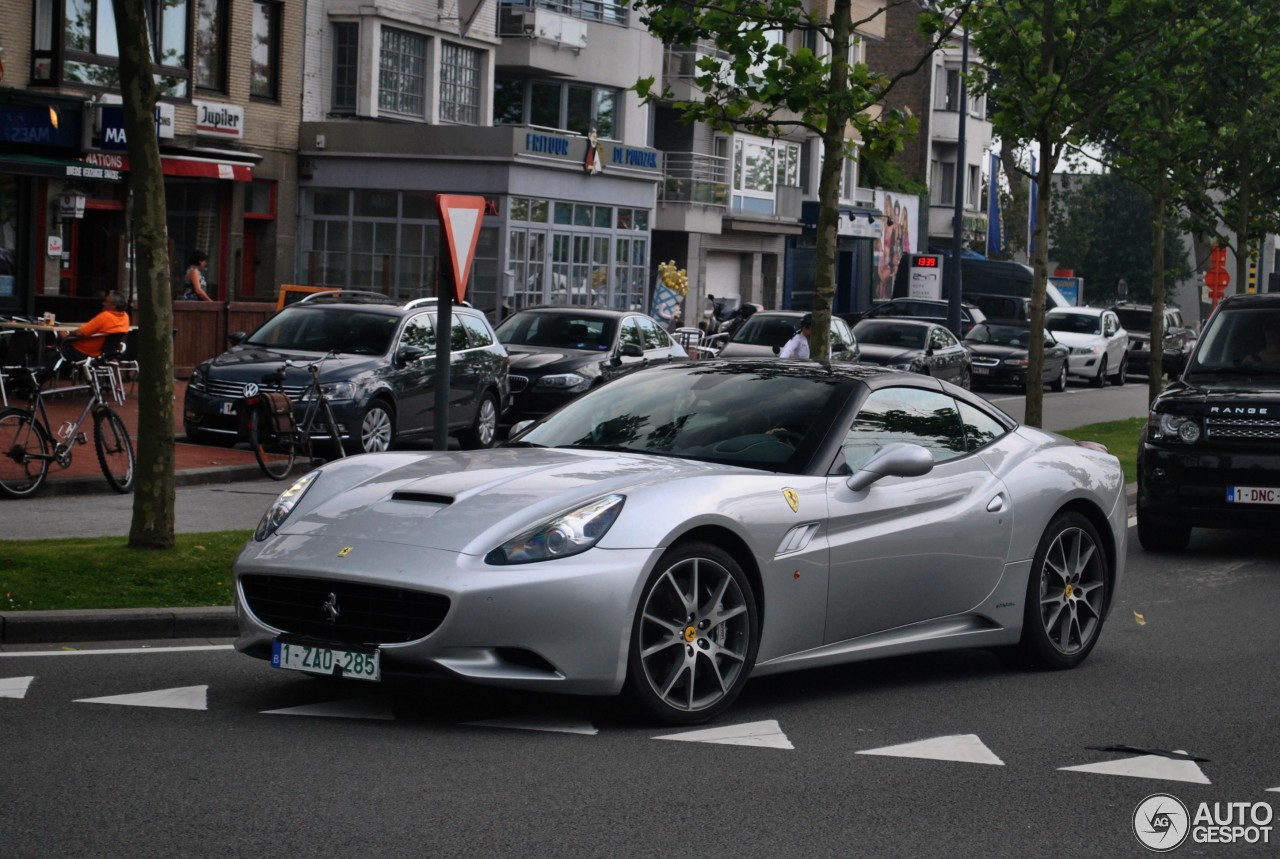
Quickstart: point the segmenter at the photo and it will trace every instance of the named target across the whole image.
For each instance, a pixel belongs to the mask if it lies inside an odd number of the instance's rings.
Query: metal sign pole
[[[440,266],[437,281],[436,348],[434,381],[433,432],[433,451],[448,451],[450,375],[453,288],[451,266]]]

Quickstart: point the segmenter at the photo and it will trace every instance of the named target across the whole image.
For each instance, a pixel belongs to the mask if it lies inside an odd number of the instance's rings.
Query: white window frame
[[[431,38],[425,34],[400,27],[393,27],[383,23],[380,28],[377,57],[378,81],[377,113],[425,120],[429,115],[430,75]],[[387,43],[388,33],[419,42],[422,48],[420,59],[420,89],[417,95],[421,103],[421,109],[417,111],[406,110],[405,98],[415,96],[411,92],[389,89],[385,86],[388,75],[398,74],[397,69],[384,69],[384,57],[388,55]],[[411,57],[409,53],[400,51],[391,55]]]
[[[485,52],[475,47],[448,41],[440,41],[439,87],[439,121],[470,125],[478,125],[484,113],[485,69]],[[454,62],[455,58],[459,60],[471,59],[474,63]]]

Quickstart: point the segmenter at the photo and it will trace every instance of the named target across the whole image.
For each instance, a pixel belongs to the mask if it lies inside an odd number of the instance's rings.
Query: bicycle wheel
[[[0,410],[0,491],[11,497],[18,498],[29,496],[41,487],[47,473],[49,460],[44,458],[28,458],[48,456],[53,444],[43,426],[35,420],[32,411],[15,408]]]
[[[270,411],[265,404],[259,404],[251,416],[249,428],[250,443],[260,468],[269,477],[276,480],[281,480],[288,476],[294,465],[298,447],[296,434],[278,435],[272,432]]]
[[[126,427],[118,415],[109,408],[103,407],[94,414],[94,438],[98,460],[107,481],[113,490],[119,493],[128,493],[133,487],[135,476],[135,459],[134,452]]]

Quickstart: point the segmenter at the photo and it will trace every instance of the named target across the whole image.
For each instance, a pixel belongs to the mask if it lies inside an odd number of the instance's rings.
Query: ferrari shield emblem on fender
[[[783,489],[784,497],[793,512],[798,512],[799,500],[798,494],[794,489],[787,487]]]

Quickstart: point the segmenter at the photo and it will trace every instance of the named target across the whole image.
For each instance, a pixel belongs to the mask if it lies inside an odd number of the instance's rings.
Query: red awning
[[[207,178],[235,181],[252,182],[251,166],[212,159],[199,158],[184,156],[165,155],[161,157],[162,171],[165,175]]]

